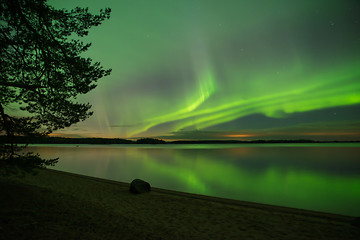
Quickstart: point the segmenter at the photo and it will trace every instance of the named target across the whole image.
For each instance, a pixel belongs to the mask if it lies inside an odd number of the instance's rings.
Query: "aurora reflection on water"
[[[249,145],[213,145],[116,145],[80,145],[76,147],[72,145],[53,145],[31,146],[29,150],[38,152],[44,157],[60,157],[60,162],[53,168],[59,170],[125,182],[129,182],[135,178],[141,178],[150,182],[152,186],[162,188],[213,196],[285,206],[356,216],[360,214],[360,209],[358,203],[360,199],[360,164],[358,160],[360,151],[360,144],[297,144],[269,146],[265,144]]]

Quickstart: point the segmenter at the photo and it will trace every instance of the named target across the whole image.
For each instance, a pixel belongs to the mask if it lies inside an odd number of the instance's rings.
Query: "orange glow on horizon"
[[[55,133],[52,133],[48,134],[48,136],[53,137],[63,137],[64,135],[65,134]]]
[[[250,134],[230,134],[226,135],[222,135],[225,137],[238,138],[250,137],[254,137],[256,135]]]
[[[51,133],[47,135],[47,136],[51,137],[55,137],[70,138],[88,138],[88,136],[84,135],[75,134],[69,133]],[[92,136],[89,138],[97,138],[93,136]]]

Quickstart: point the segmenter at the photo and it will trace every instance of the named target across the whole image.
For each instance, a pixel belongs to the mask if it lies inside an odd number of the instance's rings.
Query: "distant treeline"
[[[130,140],[113,138],[73,138],[51,137],[39,137],[21,136],[17,136],[10,139],[5,136],[0,136],[0,143],[11,143],[9,142],[20,144],[133,144],[137,142],[135,142]]]
[[[21,144],[161,144],[168,143],[163,140],[152,138],[145,138],[139,139],[135,141],[131,140],[116,138],[68,138],[58,137],[40,136],[42,137],[36,136],[17,136],[10,138],[6,136],[0,136],[0,144],[12,143]]]
[[[360,142],[360,141],[319,141],[303,139],[297,139],[293,140],[251,140],[247,141],[243,140],[180,140],[169,142],[166,143],[175,144],[234,144],[238,143],[249,144],[257,144],[278,143],[355,143]]]
[[[348,143],[360,142],[358,141],[318,141],[302,139],[294,140],[253,140],[249,141],[231,140],[188,140],[166,141],[160,139],[150,138],[144,138],[136,140],[129,140],[117,138],[74,138],[52,137],[47,136],[43,137],[17,136],[10,139],[5,136],[0,136],[0,144],[10,143],[25,144],[233,144],[240,143],[253,144],[276,143],[337,143],[341,142]]]
[[[239,140],[180,140],[171,142],[171,143],[176,144],[192,144],[196,143],[203,144],[225,144],[244,143],[315,143],[318,141],[309,140],[305,140],[299,139],[301,140],[253,140],[249,141]]]

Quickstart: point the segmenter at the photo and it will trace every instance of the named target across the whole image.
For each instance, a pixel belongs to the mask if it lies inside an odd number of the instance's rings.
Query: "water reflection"
[[[270,146],[257,146],[238,145],[234,146],[204,145],[200,147],[186,145],[166,146],[118,146],[81,145],[81,147],[59,145],[55,146],[33,146],[31,150],[39,152],[45,157],[61,157],[55,169],[87,175],[127,182],[135,178],[141,178],[147,180],[154,186],[162,188],[222,197],[286,206],[351,215],[360,215],[360,162],[358,161],[360,153],[360,144],[356,147],[334,147],[328,145],[295,147],[282,145]]]

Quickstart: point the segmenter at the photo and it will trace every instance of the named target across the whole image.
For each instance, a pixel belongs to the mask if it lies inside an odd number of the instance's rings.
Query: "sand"
[[[135,195],[128,192],[129,184],[72,174],[51,170],[40,170],[36,176],[26,175],[22,178],[14,177],[0,177],[0,187],[1,191],[0,204],[0,239],[172,239],[284,239],[342,239],[360,239],[360,228],[353,225],[354,217],[343,216],[246,202],[182,193],[153,188],[150,193]]]

